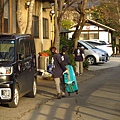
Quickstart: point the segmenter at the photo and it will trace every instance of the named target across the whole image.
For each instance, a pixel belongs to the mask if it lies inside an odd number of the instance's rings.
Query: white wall
[[[103,30],[101,31],[99,31],[99,39],[106,41],[110,43],[111,43],[111,33],[108,33],[108,31],[104,31],[104,28],[99,27],[99,30]],[[88,32],[89,31],[89,35],[91,33],[98,33],[98,28],[97,26],[93,25],[89,26],[85,26],[84,25],[83,30],[88,30],[88,31],[85,32],[81,32],[81,34],[88,34]],[[73,32],[69,33],[68,34],[68,38],[72,38],[72,36]],[[93,32],[93,31],[90,32],[89,30],[91,30],[97,30]],[[73,30],[75,30],[75,28],[70,29]],[[82,41],[82,38],[81,39]]]
[[[102,40],[109,42],[108,41],[108,32],[104,32],[106,31],[102,32],[99,32],[99,39]]]

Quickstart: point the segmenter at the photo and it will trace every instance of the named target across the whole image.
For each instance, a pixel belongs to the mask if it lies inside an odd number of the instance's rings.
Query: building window
[[[89,38],[92,39],[98,39],[98,33],[90,33]]]
[[[16,33],[20,33],[20,30],[18,26],[18,22],[16,20]]]
[[[98,33],[97,33],[95,34],[94,35],[94,39],[98,39],[99,37],[98,38]]]
[[[6,18],[4,18],[4,33],[8,33],[8,19]]]
[[[33,16],[32,27],[32,34],[35,38],[39,38],[39,17],[37,16]]]
[[[2,33],[2,20],[0,16],[0,33]]]
[[[88,34],[84,34],[83,37],[84,39],[88,39]]]
[[[48,39],[49,37],[49,28],[48,25],[49,27],[48,20],[49,19],[43,18],[43,19],[43,39]]]
[[[80,40],[87,40],[88,38],[88,34],[81,34],[80,36]]]

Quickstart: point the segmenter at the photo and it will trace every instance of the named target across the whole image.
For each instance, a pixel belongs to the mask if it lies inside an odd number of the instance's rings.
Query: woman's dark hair
[[[56,47],[51,47],[50,50],[52,53],[56,53],[55,50],[56,52]]]
[[[77,47],[81,47],[80,43],[79,45],[78,43]]]
[[[62,47],[62,52],[66,52],[67,51],[67,47],[65,46]]]

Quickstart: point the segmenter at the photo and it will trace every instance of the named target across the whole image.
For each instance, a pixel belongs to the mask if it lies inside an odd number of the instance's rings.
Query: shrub
[[[83,67],[84,69],[88,69],[89,67],[89,63],[86,59],[83,63]]]

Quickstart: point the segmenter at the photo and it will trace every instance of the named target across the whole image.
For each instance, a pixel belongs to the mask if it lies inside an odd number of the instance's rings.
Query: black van
[[[30,34],[0,34],[0,102],[3,104],[8,104],[10,108],[11,107],[17,107],[19,102],[20,97],[24,96],[22,95],[27,95],[34,98],[36,96],[37,88],[37,79],[36,60],[36,53],[34,39]]]

